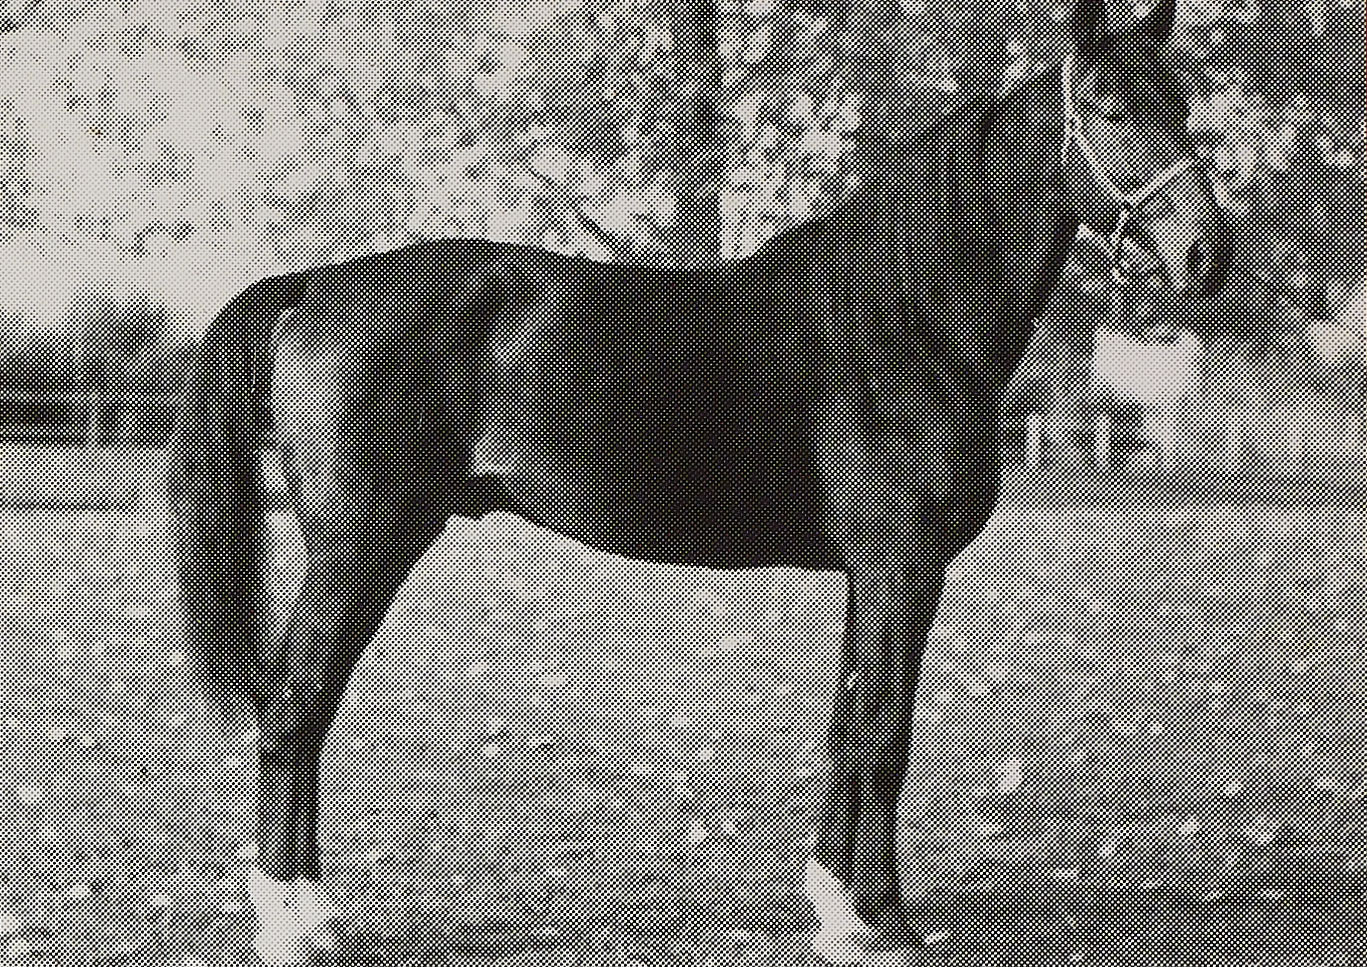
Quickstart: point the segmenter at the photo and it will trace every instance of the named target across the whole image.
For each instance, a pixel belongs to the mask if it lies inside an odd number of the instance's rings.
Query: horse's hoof
[[[266,967],[301,967],[311,961],[315,953],[315,948],[309,933],[303,929],[297,918],[263,924],[256,934],[253,945],[260,963]]]
[[[899,942],[893,942],[873,931],[853,932],[819,929],[813,939],[812,949],[817,959],[823,964],[833,967],[907,967],[917,950],[914,946]]]
[[[813,939],[813,952],[820,961],[833,967],[904,967],[918,947],[899,908],[889,908],[884,916],[871,925],[856,913],[854,901],[841,882],[815,858],[810,858],[806,868],[805,891],[821,924]]]
[[[301,924],[313,947],[320,952],[332,952],[336,950],[340,941],[336,925],[340,918],[340,914],[323,889],[321,883],[307,879],[301,879],[296,882],[296,906]]]
[[[248,875],[248,891],[259,928],[252,944],[260,962],[267,967],[291,967],[308,963],[316,949],[300,915],[297,903],[297,890],[294,885],[275,880],[254,867]]]
[[[853,901],[841,882],[815,858],[809,858],[806,869],[805,882],[805,891],[820,924],[821,932],[834,936],[841,933],[854,935],[872,933],[871,929],[855,912]]]

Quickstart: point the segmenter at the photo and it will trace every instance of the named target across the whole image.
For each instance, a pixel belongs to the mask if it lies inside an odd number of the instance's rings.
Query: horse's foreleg
[[[899,893],[896,844],[898,798],[905,780],[914,700],[921,659],[943,585],[943,567],[926,563],[911,564],[885,559],[851,565],[840,679],[830,735],[831,781],[823,808],[812,865],[808,868],[808,889],[822,923],[817,945],[829,961],[861,961],[869,944],[905,945],[909,929]]]

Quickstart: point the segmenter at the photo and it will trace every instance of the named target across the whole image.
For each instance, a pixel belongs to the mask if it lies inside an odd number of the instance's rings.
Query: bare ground
[[[1286,509],[1209,502],[1198,506],[1007,509],[955,567],[924,667],[911,783],[904,801],[904,889],[918,912],[929,964],[1367,964],[1360,905],[1366,787],[1360,661],[1367,641],[1367,512],[1325,505]],[[834,677],[842,585],[833,575],[689,573],[610,560],[495,519],[476,532],[453,527],[419,567],[359,670],[327,751],[326,874],[351,923],[348,964],[799,963],[808,914],[797,893],[803,848],[822,777],[821,733]],[[24,511],[0,515],[0,630],[8,662],[0,713],[0,954],[22,962],[220,965],[250,962],[239,880],[250,856],[250,744],[216,734],[183,677],[161,521],[156,514]]]

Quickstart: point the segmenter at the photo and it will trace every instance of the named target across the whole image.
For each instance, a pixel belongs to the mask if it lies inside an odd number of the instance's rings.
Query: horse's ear
[[[1070,32],[1075,51],[1082,60],[1088,60],[1097,53],[1105,38],[1106,0],[1074,0],[1072,7],[1070,21]]]
[[[1176,0],[1158,0],[1150,12],[1137,23],[1136,27],[1140,34],[1148,37],[1160,44],[1166,42],[1171,34],[1175,23],[1176,13]]]

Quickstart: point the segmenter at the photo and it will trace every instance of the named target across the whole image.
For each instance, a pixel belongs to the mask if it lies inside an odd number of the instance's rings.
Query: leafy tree
[[[743,254],[783,227],[821,210],[858,178],[857,141],[864,136],[905,137],[963,98],[989,93],[1058,55],[1063,31],[1055,3],[925,0],[699,0],[662,6],[641,0],[565,0],[465,6],[346,0],[30,0],[0,44],[0,229],[66,245],[63,266],[114,265],[134,277],[152,279],[162,263],[232,263],[245,278],[268,267],[313,264],[432,235],[487,235],[604,257],[657,258],[664,253]],[[1178,41],[1193,85],[1194,124],[1238,219],[1241,261],[1265,278],[1280,304],[1319,316],[1363,278],[1362,0],[1303,0],[1260,6],[1248,0],[1183,0]],[[203,284],[171,300],[201,298]]]

